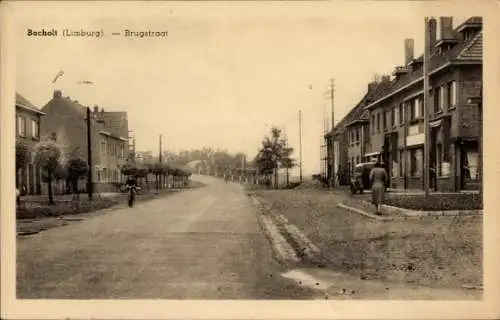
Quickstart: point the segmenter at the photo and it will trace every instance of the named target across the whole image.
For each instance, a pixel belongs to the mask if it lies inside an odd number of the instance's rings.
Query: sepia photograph
[[[197,2],[143,1],[122,3],[90,1],[63,2],[7,1],[2,6],[2,47],[2,234],[2,249],[9,248],[9,271],[1,274],[13,285],[8,289],[16,303],[64,300],[69,310],[72,302],[159,300],[294,302],[307,302],[356,301],[362,306],[371,301],[485,301],[485,192],[497,193],[487,183],[497,172],[483,140],[483,104],[487,42],[485,10],[431,10],[426,1],[309,2]],[[485,85],[489,93],[499,84]]]

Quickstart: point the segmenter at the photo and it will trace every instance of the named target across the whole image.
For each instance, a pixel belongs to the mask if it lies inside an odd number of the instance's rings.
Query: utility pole
[[[331,97],[331,130],[333,130],[334,126],[334,119],[335,121],[334,112],[334,89],[335,87],[334,80],[333,78],[329,81],[331,81],[331,93],[330,91]]]
[[[160,133],[159,140],[159,162],[162,163],[162,136]]]
[[[332,151],[332,152],[328,153],[329,148],[328,147],[328,140],[325,136],[326,153],[327,151],[326,159],[327,157],[326,164],[328,169],[328,164],[330,162],[332,164],[330,172],[331,185],[335,188],[336,187],[336,183],[335,179],[336,175],[336,170],[335,163],[333,157],[334,157],[333,142],[330,147]],[[335,126],[334,97],[334,90],[335,86],[333,77],[332,79],[331,77],[331,93],[330,91],[331,97],[331,130],[332,132]],[[332,159],[329,159],[331,155]]]
[[[424,66],[423,75],[424,79],[423,86],[423,93],[424,115],[424,135],[425,139],[424,144],[424,163],[423,167],[424,173],[424,190],[426,198],[429,194],[430,178],[429,166],[430,158],[429,119],[429,69],[430,47],[430,38],[429,34],[430,30],[429,17],[425,17],[425,40],[424,53],[423,68]]]
[[[90,107],[87,107],[87,115],[86,119],[87,129],[87,152],[88,158],[87,160],[88,164],[87,185],[88,199],[92,201],[93,191],[93,182],[92,161],[92,152],[91,131],[91,112]]]
[[[298,111],[299,129],[299,180],[301,184],[303,180],[302,173],[302,117],[301,110]]]

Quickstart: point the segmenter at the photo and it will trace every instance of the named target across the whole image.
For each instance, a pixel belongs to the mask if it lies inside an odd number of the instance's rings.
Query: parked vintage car
[[[374,167],[377,162],[367,162],[365,163],[361,163],[356,165],[355,167],[353,176],[351,177],[350,186],[351,193],[354,194],[358,193],[362,194],[364,190],[371,189],[370,172]],[[382,166],[385,167],[383,163],[382,162]]]

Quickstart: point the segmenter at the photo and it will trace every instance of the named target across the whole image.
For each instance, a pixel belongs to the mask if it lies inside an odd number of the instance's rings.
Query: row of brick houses
[[[42,138],[54,139],[61,147],[65,159],[75,156],[87,159],[87,107],[68,97],[63,97],[61,90],[55,90],[52,98],[41,110],[35,107],[19,94],[16,94],[16,139],[27,140],[30,160],[26,167],[19,170],[17,181],[18,188],[25,189],[28,194],[39,194],[46,193],[47,185],[42,182],[42,170],[33,163],[33,154],[36,143]],[[99,192],[111,192],[118,191],[120,184],[124,183],[125,177],[121,174],[120,167],[128,160],[128,121],[126,112],[109,112],[94,106],[91,111],[91,130],[92,156],[94,191]],[[78,183],[81,190],[86,189],[86,181],[82,180]],[[29,126],[27,121],[31,121]]]
[[[433,190],[449,192],[478,188],[480,183],[480,172],[479,139],[481,122],[478,105],[469,103],[469,98],[481,96],[482,86],[482,18],[472,16],[456,28],[452,28],[453,22],[451,17],[439,17],[441,38],[437,39],[437,20],[433,18],[429,20],[431,52],[429,63],[429,113],[430,159],[429,168],[423,168],[424,154],[423,56],[414,57],[412,39],[405,39],[405,65],[395,67],[392,77],[384,75],[380,81],[371,82],[364,97],[325,137],[328,148],[328,176],[331,180],[336,179],[341,184],[348,184],[355,164],[364,162],[378,160],[384,163],[390,176],[390,186],[394,188],[419,189],[424,187],[424,169],[430,169],[430,186]]]

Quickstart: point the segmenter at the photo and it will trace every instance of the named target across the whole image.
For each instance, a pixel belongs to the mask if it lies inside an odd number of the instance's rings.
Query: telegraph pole
[[[429,67],[430,49],[429,28],[430,26],[429,21],[429,17],[425,17],[425,42],[424,53],[423,68],[424,66],[423,74],[424,80],[423,86],[423,90],[424,118],[424,135],[425,139],[424,144],[424,163],[423,167],[424,173],[424,190],[426,198],[429,195],[430,177],[429,167],[430,157],[429,116]]]
[[[162,136],[160,133],[159,140],[159,162],[162,163]]]
[[[87,129],[87,152],[88,158],[87,160],[88,164],[87,185],[88,199],[92,201],[93,191],[93,182],[92,161],[92,153],[91,132],[91,112],[90,107],[87,107],[87,115],[86,119]]]
[[[301,110],[298,111],[299,130],[299,172],[300,182],[301,184],[303,180],[302,173],[302,117]]]
[[[330,87],[331,93],[330,91],[331,99],[331,130],[333,130],[334,126],[334,119],[335,121],[334,112],[334,89],[335,87],[334,80],[333,78],[330,80],[331,84],[331,89]]]
[[[329,159],[330,156],[334,157],[334,151],[333,149],[334,145],[332,142],[331,148],[332,152],[328,153],[328,140],[325,136],[326,154],[327,152],[326,157],[327,161],[326,165],[328,169],[328,160],[331,160],[332,165],[329,179],[331,179],[331,183],[332,187],[336,188],[336,183],[335,179],[336,175],[336,171],[334,159]],[[331,78],[331,93],[330,91],[331,97],[331,129],[333,132],[333,130],[335,126],[334,99],[334,91],[335,85],[334,80],[335,79]],[[327,172],[328,174],[328,170],[327,168]]]

